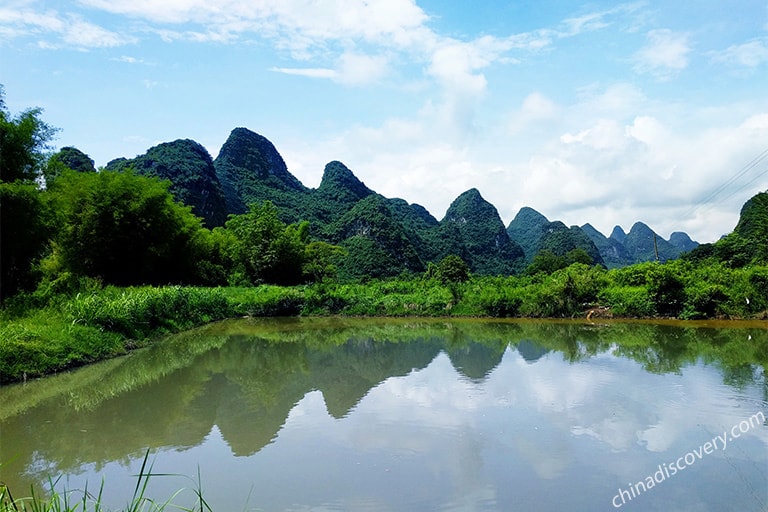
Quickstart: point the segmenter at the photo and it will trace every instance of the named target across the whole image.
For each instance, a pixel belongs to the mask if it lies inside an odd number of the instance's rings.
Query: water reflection
[[[21,490],[59,474],[90,476],[108,475],[106,485],[123,485],[148,447],[161,452],[157,462],[168,472],[193,474],[199,464],[209,499],[221,509],[242,508],[250,490],[262,509],[401,510],[447,509],[562,510],[607,509],[617,488],[646,476],[650,468],[688,451],[752,413],[768,411],[765,372],[768,359],[768,336],[763,325],[726,329],[671,325],[502,322],[434,322],[323,319],[225,322],[177,336],[128,357],[43,381],[0,389],[0,480]],[[729,447],[641,499],[636,509],[719,510],[717,502],[758,511],[768,503],[768,427],[754,429]],[[167,482],[171,493],[180,483]]]

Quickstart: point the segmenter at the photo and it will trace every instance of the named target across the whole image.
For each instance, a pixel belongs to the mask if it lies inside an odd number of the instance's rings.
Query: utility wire
[[[755,157],[730,178],[713,190],[689,209],[681,218],[688,218],[698,211],[703,207],[712,208],[715,204],[719,204],[741,191],[768,172],[768,167],[748,182],[726,196],[721,198],[714,202],[713,201],[729,187],[768,158],[768,147]]]

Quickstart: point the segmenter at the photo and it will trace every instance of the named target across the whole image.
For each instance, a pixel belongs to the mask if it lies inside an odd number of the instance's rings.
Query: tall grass
[[[65,305],[65,311],[74,324],[81,324],[96,327],[102,330],[119,333],[132,338],[147,336],[159,330],[173,331],[231,316],[233,309],[221,289],[195,288],[175,286],[157,288],[149,287],[126,289],[108,288],[102,292],[76,296],[73,300]]]
[[[0,324],[0,382],[20,381],[125,353],[129,350],[146,345],[150,339],[236,315],[236,308],[221,289],[180,287],[164,287],[119,288],[111,287],[79,294],[42,309],[33,309],[24,316],[7,318]]]
[[[695,267],[686,262],[676,261],[663,264],[647,263],[610,271],[577,263],[549,274],[513,277],[476,277],[462,283],[446,283],[424,276],[355,283],[326,282],[296,287],[263,286],[235,288],[151,287],[120,288],[88,286],[79,294],[68,296],[54,294],[42,308],[20,300],[13,302],[16,306],[0,311],[0,383],[18,381],[121,354],[133,348],[144,346],[153,338],[213,321],[236,316],[285,316],[318,315],[409,317],[578,317],[597,305],[602,306],[618,317],[739,318],[768,318],[768,267],[729,269],[719,265]]]
[[[103,491],[103,482],[95,494],[88,490],[87,486],[82,490],[57,490],[58,479],[49,479],[49,493],[45,496],[41,496],[32,488],[29,495],[21,498],[15,498],[8,487],[0,482],[0,512],[101,512],[105,511]],[[132,497],[124,508],[119,509],[120,512],[160,512],[170,509],[188,512],[213,512],[203,496],[199,471],[196,486],[192,489],[195,499],[195,505],[191,508],[183,507],[175,502],[185,489],[180,489],[164,501],[157,501],[147,495],[147,488],[151,478],[181,475],[154,473],[152,471],[154,462],[149,462],[149,449],[145,454]]]

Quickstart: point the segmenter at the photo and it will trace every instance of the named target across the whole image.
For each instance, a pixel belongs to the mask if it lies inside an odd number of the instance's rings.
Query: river
[[[322,318],[316,319],[243,319],[221,322],[169,337],[130,355],[37,381],[0,388],[0,480],[18,497],[54,487],[60,493],[102,492],[102,505],[115,510],[130,501],[144,460],[151,472],[145,496],[193,507],[199,490],[213,511],[371,511],[482,510],[525,511],[670,510],[683,511],[768,511],[768,330],[765,322],[720,324],[624,322],[590,323],[585,322]]]

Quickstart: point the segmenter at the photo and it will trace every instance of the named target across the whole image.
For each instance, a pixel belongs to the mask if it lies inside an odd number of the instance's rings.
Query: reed
[[[49,479],[49,492],[44,496],[39,494],[32,488],[29,496],[15,498],[8,487],[0,482],[0,512],[102,512],[106,510],[103,493],[104,481],[99,487],[96,493],[89,491],[88,487],[82,490],[57,490],[58,479]],[[132,497],[126,506],[115,512],[160,512],[170,509],[188,512],[212,512],[211,506],[204,500],[199,470],[195,487],[191,491],[194,495],[195,504],[191,507],[184,507],[176,502],[185,489],[180,489],[164,501],[155,500],[147,495],[148,484],[151,478],[178,476],[173,474],[152,473],[154,461],[150,461],[150,453],[148,449],[143,459]]]

